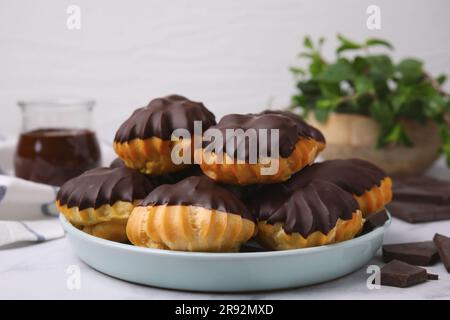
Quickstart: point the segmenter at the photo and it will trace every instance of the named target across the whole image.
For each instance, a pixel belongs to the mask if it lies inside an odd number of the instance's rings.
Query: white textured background
[[[306,1],[294,0],[146,0],[115,1],[107,0],[0,0],[0,131],[4,134],[18,133],[20,120],[16,100],[24,98],[57,97],[94,97],[98,102],[96,120],[101,137],[109,140],[119,123],[135,108],[145,104],[152,98],[170,93],[179,93],[203,102],[219,117],[228,112],[251,112],[264,108],[271,102],[274,107],[287,105],[294,90],[294,80],[287,67],[296,63],[296,55],[301,48],[301,40],[306,33],[316,37],[323,35],[329,40],[324,53],[331,57],[337,31],[357,40],[370,36],[388,38],[396,47],[395,57],[416,56],[425,60],[427,68],[434,74],[441,72],[450,73],[450,0],[384,1],[344,0],[339,1],[313,0]],[[371,31],[366,28],[366,9],[369,4],[379,4],[382,15],[382,31]],[[81,6],[81,31],[69,31],[66,27],[66,9],[70,3]]]

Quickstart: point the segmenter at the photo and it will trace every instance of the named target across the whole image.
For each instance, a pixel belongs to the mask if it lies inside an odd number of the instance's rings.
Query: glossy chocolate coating
[[[60,189],[57,195],[57,199],[61,205],[66,205],[70,208],[77,207],[81,210],[89,208],[98,208],[106,204],[112,205],[118,201],[131,202],[145,198],[154,188],[154,184],[143,175],[134,170],[122,167],[116,168],[98,168],[87,171],[81,175],[66,182]]]
[[[319,163],[315,163],[305,168],[294,175],[292,177],[286,184],[287,188],[294,190],[305,185],[306,184],[315,179],[325,180],[334,183],[346,191],[359,196],[373,187],[380,186],[382,180],[387,176],[384,171],[369,162],[359,159],[340,159],[338,160],[331,160]]]
[[[352,214],[358,210],[358,204],[351,195],[334,184],[325,181],[315,180],[305,186],[298,189],[292,193],[279,193],[275,195],[271,205],[264,208],[260,213],[259,219],[271,224],[279,222],[283,224],[283,229],[287,234],[298,233],[305,238],[313,232],[318,231],[326,234],[335,227],[338,219],[349,220],[352,218]],[[280,200],[276,206],[277,200]]]
[[[319,130],[313,127],[308,124],[298,115],[287,110],[265,110],[259,114],[276,114],[281,115],[287,117],[296,122],[298,133],[301,137],[302,136],[310,137],[322,143],[326,143],[325,137],[323,135]]]
[[[208,209],[218,210],[223,212],[236,214],[241,216],[254,222],[254,218],[250,213],[248,209],[234,193],[219,185],[208,177],[203,176],[191,176],[175,184],[165,184],[156,188],[139,204],[140,206],[169,205],[189,205],[202,207]]]
[[[216,123],[214,114],[209,111],[201,102],[195,102],[179,95],[170,95],[168,96],[154,99],[145,107],[140,108],[134,111],[132,115],[120,126],[115,136],[114,142],[126,142],[137,138],[144,139],[152,137],[157,137],[163,140],[170,140],[172,134],[175,129],[187,129],[192,135],[194,132],[194,121],[201,121],[203,131]]]
[[[278,146],[280,156],[286,158],[292,153],[299,138],[302,137],[313,138],[319,136],[316,130],[304,122],[293,117],[284,115],[282,111],[255,114],[232,114],[224,116],[216,125],[209,129],[215,129],[220,131],[223,138],[219,147],[213,151],[221,153],[227,152],[228,155],[234,159],[249,160],[249,145],[254,144],[259,155],[262,153],[271,157],[272,153],[271,134],[270,129],[279,129],[279,139],[276,145]],[[244,137],[226,136],[227,129],[242,129],[244,132],[249,129],[256,129],[256,135]],[[267,144],[260,143],[260,139],[259,130],[263,129],[267,131]],[[238,146],[244,144],[244,154],[238,154]],[[202,146],[205,148],[212,142],[204,141]],[[324,142],[323,136],[319,135],[323,138],[319,141]],[[204,134],[208,136],[208,129]],[[233,150],[227,150],[227,144],[229,148]],[[234,143],[234,148],[230,147]]]

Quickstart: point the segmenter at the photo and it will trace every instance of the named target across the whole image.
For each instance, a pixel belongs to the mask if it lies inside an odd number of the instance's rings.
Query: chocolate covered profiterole
[[[351,239],[360,232],[363,224],[362,214],[355,199],[348,193],[336,185],[325,181],[315,180],[291,193],[278,190],[260,209],[258,223],[258,241],[266,248],[276,250],[296,249],[301,248],[324,245]]]
[[[127,240],[125,229],[128,218],[132,210],[140,200],[144,198],[153,190],[154,186],[145,176],[136,171],[123,167],[116,168],[98,168],[87,171],[81,175],[66,182],[60,189],[57,195],[56,205],[60,213],[64,215],[73,225],[92,235],[102,238],[115,241],[123,242]]]
[[[254,235],[256,228],[254,218],[244,204],[238,199],[234,193],[220,186],[212,180],[205,176],[191,176],[173,185],[165,184],[156,188],[133,210],[127,225],[127,234],[130,241],[135,245],[143,247],[184,251],[226,252],[238,251],[241,244],[247,241]]]
[[[177,145],[181,144],[180,150],[186,150],[190,145],[192,164],[194,151],[193,145],[194,133],[194,121],[201,121],[203,131],[215,124],[215,116],[200,102],[195,102],[179,95],[170,95],[165,97],[154,99],[145,107],[135,110],[131,116],[122,124],[115,135],[114,144],[114,148],[119,158],[123,160],[126,166],[140,171],[146,174],[154,174],[158,175],[178,171],[185,168],[190,165],[183,163],[175,164],[171,158],[171,151]],[[191,139],[179,139],[172,141],[172,133],[177,129],[186,129],[191,135]]]
[[[313,164],[293,176],[286,184],[287,190],[294,190],[305,185],[315,179],[325,180],[334,183],[344,190],[352,194],[358,203],[361,210],[364,216],[382,210],[386,204],[390,202],[392,198],[392,180],[384,171],[371,163],[360,159],[342,159],[338,160],[331,160]]]
[[[325,146],[325,140],[322,134],[316,129],[310,126],[297,116],[289,112],[275,111],[266,111],[259,114],[231,114],[223,117],[217,125],[213,126],[205,132],[203,146],[200,155],[201,159],[200,164],[202,171],[211,178],[222,183],[244,185],[260,183],[273,183],[287,180],[293,174],[313,162],[317,155]],[[214,136],[213,131],[221,132],[221,139],[217,141],[207,141],[210,134]],[[269,169],[274,163],[278,164],[273,172],[263,173],[263,169]],[[272,129],[278,130],[278,139],[272,138]],[[261,132],[267,132],[266,141],[262,140]],[[229,135],[230,129],[234,131],[237,135]],[[251,135],[250,130],[254,130],[255,134]],[[245,133],[239,135],[238,131]]]

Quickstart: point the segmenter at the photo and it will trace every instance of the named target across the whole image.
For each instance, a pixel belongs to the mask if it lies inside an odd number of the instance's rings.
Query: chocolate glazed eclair
[[[117,154],[123,161],[127,167],[139,170],[143,173],[148,174],[159,175],[182,170],[190,164],[175,164],[171,158],[171,151],[176,145],[181,144],[181,151],[191,145],[191,158],[193,159],[194,150],[193,146],[194,130],[194,121],[201,121],[203,131],[215,124],[215,116],[200,102],[194,102],[182,96],[176,95],[170,95],[165,97],[154,99],[145,107],[135,110],[131,116],[120,127],[115,135],[114,144],[114,148]],[[191,139],[187,139],[171,140],[173,131],[177,129],[187,129],[191,135]]]
[[[241,244],[250,239],[255,233],[256,227],[254,218],[244,204],[238,199],[234,193],[220,186],[206,176],[192,176],[172,185],[166,184],[158,187],[151,192],[132,212],[127,225],[127,234],[130,241],[136,246],[184,251],[227,252],[238,251]]]
[[[292,193],[282,188],[277,188],[278,192],[273,194],[259,209],[258,236],[258,242],[265,247],[272,250],[280,250],[304,248],[329,244],[351,239],[360,232],[363,225],[362,214],[355,200],[351,195],[334,184],[319,180],[315,180]]]
[[[60,213],[64,215],[73,225],[92,235],[106,239],[121,242],[127,241],[126,232],[126,225],[129,215],[136,204],[152,191],[154,186],[145,176],[133,170],[123,167],[116,168],[98,168],[87,171],[81,175],[66,182],[60,189],[57,195],[56,205]]]
[[[392,199],[392,180],[384,171],[371,163],[360,159],[341,159],[339,160],[332,160],[316,163],[295,174],[286,184],[286,187],[291,190],[295,190],[299,187],[303,186],[315,179],[325,180],[333,183],[337,185],[354,196],[364,216],[377,212],[384,208]]]
[[[224,183],[243,185],[262,183],[273,183],[285,181],[294,173],[312,163],[318,154],[325,146],[325,140],[322,134],[316,129],[310,126],[296,115],[287,111],[265,111],[259,114],[249,114],[245,115],[235,114],[224,116],[217,125],[213,126],[205,132],[204,137],[208,137],[209,131],[217,130],[222,133],[222,140],[218,142],[214,141],[215,149],[211,150],[208,141],[204,141],[200,154],[201,159],[200,166],[204,173],[214,180]],[[240,136],[227,136],[228,129],[240,130],[244,132],[250,129],[256,129],[256,135]],[[262,170],[272,166],[275,160],[278,164],[276,172],[264,174]],[[278,129],[279,139],[274,139],[276,143],[272,145],[270,129]],[[261,130],[267,131],[267,141],[262,141],[259,134]],[[252,153],[256,153],[256,160],[250,161]],[[275,146],[279,151],[274,157],[273,150]],[[251,143],[257,148],[250,148]],[[231,145],[235,148],[227,148]]]

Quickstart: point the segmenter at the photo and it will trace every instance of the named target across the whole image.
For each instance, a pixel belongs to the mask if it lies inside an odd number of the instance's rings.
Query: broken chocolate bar
[[[440,234],[435,234],[433,240],[439,254],[441,260],[449,273],[450,273],[450,238],[442,235]]]
[[[397,287],[401,287],[402,288],[407,287],[424,282],[428,279],[428,275],[426,269],[408,264],[404,262],[397,260],[393,260],[381,268],[381,285]]]
[[[411,223],[415,223],[444,220],[450,219],[450,181],[445,181],[423,176],[406,176],[402,177],[395,177],[393,191],[394,197],[392,202],[387,207],[393,216]]]
[[[428,241],[424,242],[405,243],[384,245],[382,249],[383,253],[383,259],[385,262],[389,262],[393,260],[398,260],[414,265],[428,266],[436,262],[439,258],[437,250],[433,241]]]
[[[390,213],[395,217],[401,219],[410,223],[416,223],[446,220],[450,219],[450,205],[440,205],[433,203],[419,203],[411,202],[395,201],[386,206]]]
[[[382,210],[382,211],[369,215],[366,220],[363,227],[362,234],[366,234],[366,233],[370,232],[376,228],[384,225],[387,220],[389,220],[389,217],[386,211],[387,210]]]

